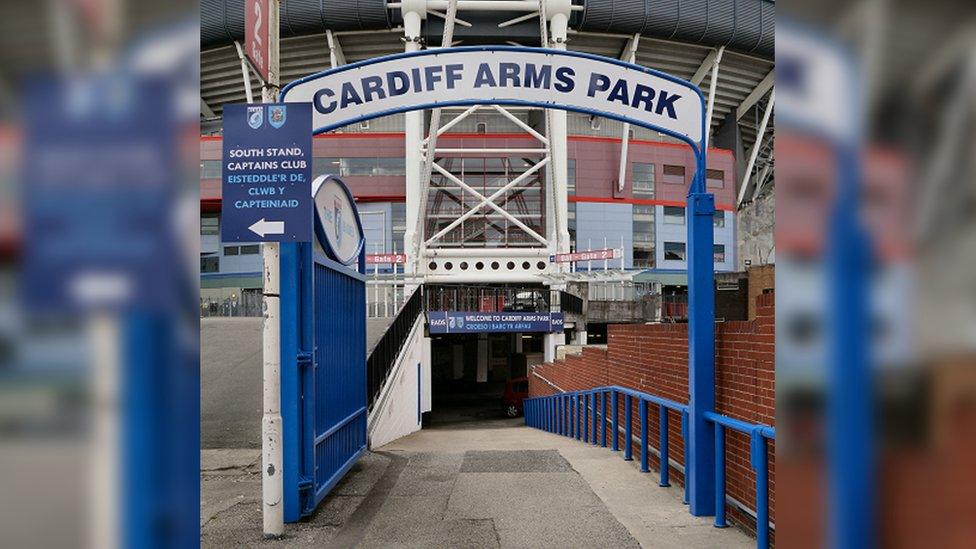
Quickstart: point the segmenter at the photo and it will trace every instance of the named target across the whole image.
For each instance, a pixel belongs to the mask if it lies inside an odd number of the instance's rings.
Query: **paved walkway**
[[[424,430],[378,449],[366,456],[313,517],[297,525],[286,525],[287,538],[281,542],[264,542],[260,535],[259,478],[254,460],[235,472],[235,466],[258,456],[214,450],[204,454],[202,541],[203,546],[252,545],[355,547],[711,547],[720,548],[753,547],[755,541],[734,528],[714,529],[710,519],[691,517],[681,502],[681,488],[663,489],[656,485],[656,475],[638,473],[636,462],[624,462],[619,453],[522,426],[522,419],[456,424]]]

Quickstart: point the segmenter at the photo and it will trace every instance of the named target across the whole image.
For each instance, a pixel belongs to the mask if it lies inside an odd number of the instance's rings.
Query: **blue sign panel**
[[[162,80],[136,78],[123,73],[72,79],[40,78],[30,83],[24,98],[23,118],[25,129],[22,169],[24,214],[24,254],[20,281],[23,298],[32,312],[54,313],[99,310],[161,310],[169,307],[178,300],[179,257],[170,228],[176,178],[176,160],[171,88]]]
[[[291,103],[287,104],[230,104],[224,106],[221,239],[228,242],[243,241],[311,242],[312,216],[311,178],[312,156],[311,108],[309,104]]]
[[[427,312],[430,334],[465,333],[519,333],[540,332],[544,333],[561,332],[564,326],[564,317],[562,312],[475,312],[454,311],[450,312]]]

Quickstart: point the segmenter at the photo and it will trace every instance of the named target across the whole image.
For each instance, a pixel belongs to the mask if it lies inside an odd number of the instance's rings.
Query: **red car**
[[[528,397],[528,377],[519,377],[508,380],[505,387],[503,397],[503,404],[505,412],[508,417],[517,417],[523,413],[523,400]]]

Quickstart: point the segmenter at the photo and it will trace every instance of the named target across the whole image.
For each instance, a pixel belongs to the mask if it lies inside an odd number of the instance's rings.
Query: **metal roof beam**
[[[758,101],[763,97],[772,89],[774,82],[774,70],[771,70],[766,76],[740,104],[736,110],[736,119],[740,121]]]
[[[203,97],[200,98],[201,108],[201,115],[206,119],[212,119],[217,117],[216,113],[213,110],[204,99]]]
[[[716,60],[721,54],[719,49],[712,49],[705,58],[693,76],[689,81],[694,85],[699,86],[704,78],[713,67]],[[720,51],[724,51],[723,47]]]

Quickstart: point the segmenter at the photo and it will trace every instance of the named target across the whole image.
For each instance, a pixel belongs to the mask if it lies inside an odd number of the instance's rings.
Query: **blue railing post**
[[[618,396],[615,389],[611,389],[611,394],[612,420],[611,424],[612,438],[611,450],[615,452],[619,450],[618,435]]]
[[[726,483],[725,479],[724,432],[724,427],[717,423],[714,424],[715,448],[715,514],[714,527],[723,528],[727,527],[725,505]]]
[[[564,418],[564,397],[560,395],[556,397],[557,401],[557,428],[556,432],[560,435],[564,435],[564,429],[565,425]]]
[[[625,422],[624,445],[624,460],[629,461],[633,461],[632,452],[632,398],[630,394],[625,394],[625,411],[624,418]]]
[[[592,409],[591,414],[591,425],[590,442],[595,445],[598,443],[597,426],[597,421],[598,411],[596,405],[597,402],[596,397],[596,391],[590,393],[590,405]]]
[[[751,457],[752,465],[756,473],[756,506],[757,522],[756,526],[757,538],[757,548],[764,549],[769,548],[769,537],[768,478],[767,445],[765,437],[761,433],[761,428],[755,428],[751,434]]]
[[[582,440],[583,436],[583,432],[579,427],[582,420],[583,415],[583,411],[579,407],[579,393],[576,393],[573,397],[573,409],[576,410],[576,418],[574,421],[576,424],[576,440]]]
[[[664,487],[670,486],[669,479],[669,442],[668,419],[668,410],[664,405],[660,405],[659,410],[659,449],[660,473],[659,486]]]
[[[600,417],[601,437],[601,446],[605,448],[607,445],[607,413],[608,405],[606,392],[602,391],[600,393],[600,407],[601,413]]]
[[[642,398],[639,402],[640,434],[640,457],[641,461],[640,470],[642,472],[649,472],[648,461],[648,410],[647,401]]]
[[[684,490],[683,503],[688,504],[689,502],[689,483],[689,471],[688,460],[689,452],[688,448],[689,442],[689,413],[683,410],[681,419],[682,419],[683,456],[684,474]]]

